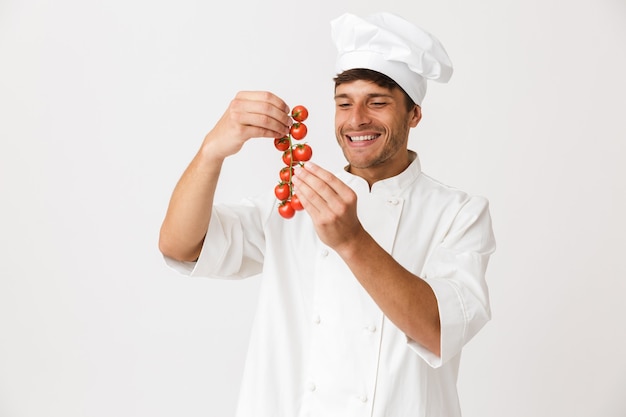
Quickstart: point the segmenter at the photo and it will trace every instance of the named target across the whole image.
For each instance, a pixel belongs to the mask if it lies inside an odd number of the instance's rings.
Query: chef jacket
[[[215,205],[202,250],[197,262],[179,262],[165,258],[169,265],[187,275],[223,278],[244,278],[262,273],[260,290],[236,415],[242,417],[454,417],[461,416],[456,384],[462,348],[491,317],[485,273],[489,258],[495,246],[487,200],[441,184],[422,172],[418,156],[412,152],[413,160],[408,168],[397,176],[376,182],[370,188],[365,180],[344,170],[337,175],[358,195],[357,210],[359,220],[370,235],[405,268],[423,279],[432,287],[437,299],[441,325],[441,355],[437,356],[407,336],[388,319],[364,289],[341,258],[318,238],[309,216],[303,211],[287,221],[277,214],[275,197],[249,199],[238,205]]]

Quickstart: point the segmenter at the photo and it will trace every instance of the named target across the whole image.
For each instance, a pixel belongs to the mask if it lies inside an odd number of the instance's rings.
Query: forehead
[[[392,98],[396,98],[401,96],[401,93],[395,89],[391,89],[384,87],[378,85],[372,81],[364,80],[355,80],[338,85],[335,89],[335,98],[354,98],[374,96],[384,96]]]

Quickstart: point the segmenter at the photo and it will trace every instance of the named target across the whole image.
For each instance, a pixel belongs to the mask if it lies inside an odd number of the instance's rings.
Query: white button
[[[367,396],[363,395],[359,395],[358,397],[357,395],[357,398],[360,402],[365,403],[369,400],[368,399]]]
[[[329,251],[327,249],[323,249],[321,253],[321,254],[323,257],[327,257],[329,255]]]
[[[313,323],[315,324],[319,324],[321,321],[321,319],[319,315],[314,315],[313,318]]]
[[[389,199],[388,202],[389,203],[393,205],[397,205],[399,204],[399,200],[394,198],[395,199]]]
[[[312,392],[316,390],[316,386],[313,382],[309,382],[307,385],[307,389]]]
[[[365,328],[370,332],[374,333],[376,330],[377,329],[376,326],[372,325],[368,326]]]

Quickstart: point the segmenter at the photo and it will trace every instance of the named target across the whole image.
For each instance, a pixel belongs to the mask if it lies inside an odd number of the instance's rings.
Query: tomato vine
[[[275,186],[275,193],[276,197],[280,202],[278,206],[278,211],[281,216],[287,219],[294,217],[295,212],[304,209],[298,197],[293,191],[292,177],[294,172],[293,167],[297,165],[302,165],[312,157],[312,148],[306,143],[302,144],[293,142],[303,140],[308,132],[307,126],[303,123],[308,117],[308,109],[301,105],[297,105],[291,111],[290,115],[294,121],[290,129],[289,134],[284,137],[274,139],[274,145],[276,149],[282,152],[282,160],[285,166],[281,168],[279,175],[280,179],[279,184]]]

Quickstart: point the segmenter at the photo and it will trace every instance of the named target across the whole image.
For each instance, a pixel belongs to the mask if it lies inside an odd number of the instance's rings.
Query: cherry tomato
[[[284,166],[280,171],[279,175],[282,182],[290,182],[292,177],[293,177],[293,168],[289,166]]]
[[[290,195],[290,185],[287,183],[281,182],[276,186],[274,191],[276,196],[279,200],[283,201],[288,199]]]
[[[292,150],[293,155],[292,156],[293,160],[303,162],[310,160],[312,156],[312,148],[307,144],[300,144],[295,146]]]
[[[280,215],[284,218],[288,219],[293,217],[295,214],[295,210],[289,202],[282,202],[278,207],[278,211]]]
[[[291,166],[295,165],[299,162],[292,158],[293,149],[287,149],[283,154],[282,159],[286,166]]]
[[[275,138],[274,141],[274,145],[276,149],[280,151],[284,151],[288,149],[290,145],[290,142],[288,137],[284,137],[282,138]]]
[[[291,117],[297,122],[301,122],[305,121],[308,117],[308,112],[307,108],[301,105],[296,105],[292,110]]]
[[[292,125],[290,129],[290,133],[293,139],[300,140],[304,138],[306,136],[307,132],[307,128],[305,124],[300,122],[297,122]]]
[[[299,210],[303,210],[303,207],[300,201],[298,196],[295,194],[293,194],[289,202],[292,207],[297,211]]]

